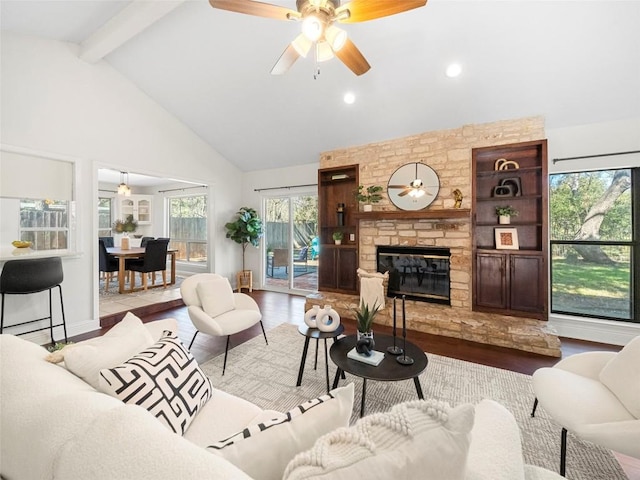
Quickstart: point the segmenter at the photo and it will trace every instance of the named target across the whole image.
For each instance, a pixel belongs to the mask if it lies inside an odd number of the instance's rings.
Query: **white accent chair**
[[[538,369],[533,375],[533,387],[536,397],[531,415],[534,416],[538,402],[552,418],[562,426],[561,443],[560,474],[565,477],[566,463],[566,448],[567,430],[582,439],[635,458],[640,458],[640,335],[631,341],[619,352],[587,352],[574,355],[560,361],[554,367]]]
[[[213,336],[227,336],[224,361],[222,375],[225,373],[230,336],[247,329],[260,322],[265,341],[268,344],[260,310],[255,300],[245,293],[234,293],[231,288],[228,279],[217,274],[204,273],[187,277],[182,283],[180,289],[183,300],[187,307],[190,319],[197,329],[189,346],[190,350],[197,335],[200,331]]]

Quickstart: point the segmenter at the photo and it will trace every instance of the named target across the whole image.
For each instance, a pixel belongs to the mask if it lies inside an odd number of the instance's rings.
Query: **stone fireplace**
[[[389,178],[398,167],[411,162],[423,162],[432,167],[438,174],[441,186],[440,191],[432,204],[423,211],[404,212],[397,209],[386,197],[374,207],[373,214],[357,214],[359,221],[358,251],[360,268],[372,272],[378,271],[379,249],[390,247],[447,249],[449,253],[449,300],[444,302],[435,303],[412,299],[407,301],[407,327],[414,330],[522,350],[557,357],[561,355],[559,338],[547,328],[547,322],[534,319],[491,314],[472,311],[472,270],[471,194],[471,148],[534,140],[545,137],[543,117],[532,117],[522,119],[467,126],[456,129],[424,133],[409,137],[322,153],[320,168],[359,164],[360,184],[386,186]],[[336,293],[321,292],[307,296],[307,309],[314,304],[331,304],[343,316],[353,318],[352,310],[360,302],[356,296]],[[388,300],[386,306],[375,321],[391,325],[390,304]],[[462,209],[454,210],[454,189],[459,189],[463,195]],[[418,282],[417,273],[413,279]]]
[[[389,246],[377,246],[377,271],[381,273],[388,272],[389,276],[385,293],[389,297],[405,297],[413,300],[450,305],[450,249],[446,248],[417,246],[413,247]]]

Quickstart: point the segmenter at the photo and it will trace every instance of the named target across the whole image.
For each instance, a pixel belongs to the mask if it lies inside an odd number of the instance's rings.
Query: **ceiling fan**
[[[249,0],[208,0],[213,8],[280,20],[302,20],[302,33],[290,43],[272,69],[270,74],[279,75],[286,73],[300,56],[306,57],[314,46],[317,62],[325,61],[337,56],[355,75],[362,75],[370,69],[370,65],[360,51],[348,37],[345,31],[337,27],[334,23],[353,23],[366,21],[388,16],[424,6],[428,0],[352,0],[341,6],[340,0],[296,0],[297,11],[281,6]]]

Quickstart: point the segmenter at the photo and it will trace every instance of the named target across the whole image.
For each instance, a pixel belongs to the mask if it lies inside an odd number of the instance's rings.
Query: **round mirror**
[[[392,203],[398,208],[402,210],[420,210],[430,205],[435,199],[439,191],[440,185],[439,179],[435,171],[430,167],[424,164],[416,162],[404,165],[398,168],[392,175],[389,180],[387,187],[388,196]]]

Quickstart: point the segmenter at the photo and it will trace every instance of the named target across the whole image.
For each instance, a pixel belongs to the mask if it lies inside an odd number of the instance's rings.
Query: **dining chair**
[[[108,293],[113,272],[118,272],[119,268],[119,263],[118,259],[108,254],[106,243],[103,238],[109,238],[113,241],[113,237],[100,237],[98,241],[99,247],[99,272],[104,273],[105,283],[104,291]]]
[[[148,242],[149,241],[154,239],[154,237],[147,236],[143,236],[141,240],[140,246],[141,248],[145,248]]]
[[[112,248],[115,246],[114,241],[114,237],[110,236],[104,236],[98,238],[103,241],[106,248]]]
[[[135,273],[140,271],[143,289],[147,291],[148,285],[146,273],[154,273],[160,271],[162,272],[163,285],[166,289],[166,272],[167,268],[166,264],[167,260],[168,239],[158,239],[154,240],[149,240],[146,245],[143,259],[132,259],[127,266],[130,271],[130,284],[133,288],[135,284]],[[152,285],[155,285],[155,275],[152,278]]]

